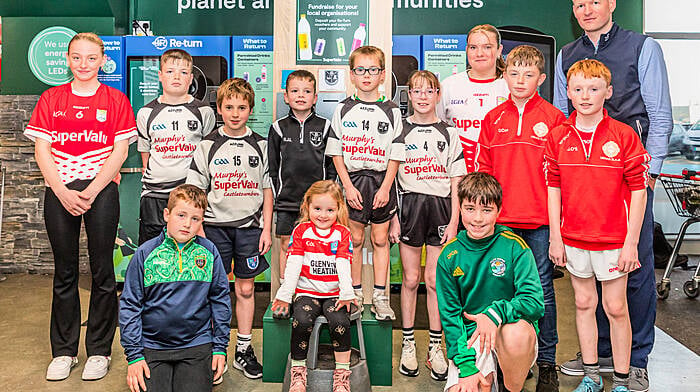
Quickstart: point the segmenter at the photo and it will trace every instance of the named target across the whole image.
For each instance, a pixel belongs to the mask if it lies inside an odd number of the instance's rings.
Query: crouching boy
[[[212,242],[195,234],[201,230],[207,200],[203,191],[192,185],[180,185],[171,192],[167,206],[162,213],[167,227],[159,236],[146,242],[138,248],[127,269],[120,305],[119,319],[122,343],[128,363],[127,382],[131,391],[147,390],[152,391],[211,391],[213,382],[223,374],[230,331],[231,310],[228,281],[218,251]]]
[[[524,241],[504,226],[495,224],[501,210],[502,190],[496,179],[487,173],[469,173],[459,182],[458,191],[462,221],[466,229],[461,232],[443,248],[437,264],[436,281],[439,308],[450,363],[445,391],[456,392],[479,392],[490,391],[495,377],[497,365],[502,369],[504,386],[510,391],[521,391],[529,369],[534,363],[537,353],[537,322],[544,314],[543,292],[533,254]]]

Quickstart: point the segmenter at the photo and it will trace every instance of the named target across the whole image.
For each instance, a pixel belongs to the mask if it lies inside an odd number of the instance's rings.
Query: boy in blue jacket
[[[203,191],[192,185],[180,185],[171,192],[167,207],[163,212],[167,230],[139,247],[128,266],[120,302],[119,320],[122,344],[128,363],[127,383],[131,391],[211,391],[214,380],[220,382],[226,363],[226,351],[229,344],[231,311],[229,284],[218,251],[212,242],[195,234],[201,230],[207,199]]]

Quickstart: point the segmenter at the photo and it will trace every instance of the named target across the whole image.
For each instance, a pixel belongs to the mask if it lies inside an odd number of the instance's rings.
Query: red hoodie
[[[489,112],[485,117],[482,126],[477,153],[476,170],[494,175],[503,187],[503,207],[497,223],[520,229],[534,229],[548,224],[547,201],[547,191],[544,172],[544,151],[547,134],[566,120],[563,113],[536,93],[525,105],[521,115],[513,100],[509,99]]]
[[[605,250],[622,248],[627,231],[631,191],[646,189],[650,157],[642,145],[639,135],[629,126],[613,119],[604,111],[604,117],[593,133],[589,152],[585,148],[578,130],[575,127],[577,113],[575,112],[560,126],[552,130],[547,140],[545,152],[547,186],[561,189],[561,232],[565,245],[588,250]]]

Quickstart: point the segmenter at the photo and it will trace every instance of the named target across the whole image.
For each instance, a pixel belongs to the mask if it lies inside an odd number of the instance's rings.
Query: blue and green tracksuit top
[[[218,251],[212,241],[196,236],[180,248],[174,239],[166,235],[165,231],[158,236],[142,244],[131,259],[126,272],[124,286],[120,301],[119,321],[121,334],[121,341],[127,360],[130,364],[144,359],[143,349],[182,349],[212,342],[213,354],[226,354],[230,332],[231,309],[229,283]]]
[[[474,348],[467,348],[469,339],[476,329],[476,323],[463,317],[464,312],[475,315],[481,313],[485,314],[498,326],[523,320],[532,324],[538,333],[538,321],[544,314],[544,304],[543,293],[538,272],[532,251],[521,238],[504,226],[496,225],[494,235],[476,241],[468,237],[466,230],[459,232],[456,238],[445,245],[438,259],[436,273],[436,289],[440,316],[445,335],[448,358],[452,360],[459,369],[459,377],[467,377],[480,371],[475,366],[476,352]]]

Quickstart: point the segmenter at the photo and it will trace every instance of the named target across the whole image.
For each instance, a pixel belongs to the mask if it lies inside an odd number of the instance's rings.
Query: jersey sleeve
[[[115,135],[114,141],[117,142],[123,140],[128,140],[129,144],[135,142],[138,138],[137,133],[136,122],[134,116],[132,107],[126,96],[122,93],[117,91],[118,96],[117,107],[117,111],[118,115],[114,123]]]
[[[262,187],[264,189],[268,189],[272,188],[272,182],[271,182],[269,166],[267,150],[267,139],[261,139],[259,143],[260,148],[263,153],[262,154],[261,158],[263,166],[263,170]]]
[[[50,90],[48,90],[42,94],[33,112],[29,122],[24,132],[24,135],[31,140],[35,142],[37,138],[48,141],[50,144],[52,141],[51,131],[53,127],[51,113],[51,106],[49,100]]]
[[[138,112],[136,118],[137,127],[138,135],[137,150],[140,152],[150,152],[150,146],[151,144],[150,135],[147,128],[148,116],[151,110],[147,108],[141,108]]]
[[[338,276],[339,288],[339,300],[352,300],[355,296],[352,285],[351,265],[353,249],[349,230],[343,230],[343,234],[339,243],[336,255],[336,268]]]
[[[333,115],[331,122],[331,130],[330,128],[326,146],[325,155],[330,156],[343,156],[342,145],[342,133],[341,114],[341,110],[344,104],[339,104],[336,108]]]
[[[554,132],[549,132],[546,139],[544,156],[545,168],[545,179],[547,187],[560,188],[560,174],[557,160],[558,152],[558,144],[554,136]]]
[[[146,256],[143,249],[139,248],[130,261],[126,271],[123,291],[120,297],[119,316],[120,338],[121,344],[124,348],[126,359],[130,364],[144,358],[143,351],[143,344],[142,315],[144,303],[144,290],[143,263]]]
[[[493,175],[493,167],[491,153],[491,139],[492,135],[491,116],[487,114],[481,125],[481,130],[477,144],[475,162],[476,162],[475,167],[476,171],[482,172]]]
[[[624,148],[624,179],[631,191],[641,190],[645,190],[649,179],[649,175],[651,156],[644,148],[637,134],[631,129],[627,128],[628,132],[623,135]]]
[[[303,225],[297,225],[293,230],[287,252],[287,260],[284,277],[284,282],[278,290],[275,298],[283,302],[291,303],[298,282],[302,267],[304,255],[303,242],[302,236],[304,232]]]
[[[269,129],[267,143],[267,154],[270,180],[274,195],[278,196],[279,189],[276,189],[279,183],[278,172],[279,174],[280,160],[280,148],[282,137],[277,131],[280,123],[273,123]]]
[[[194,185],[207,192],[210,184],[211,178],[209,171],[207,158],[210,142],[202,141],[196,148],[193,157],[186,179],[186,183]]]
[[[325,153],[324,167],[325,165],[326,175],[324,179],[332,180],[335,181],[337,177],[337,171],[333,162],[332,157]],[[327,146],[330,135],[333,131],[333,128],[330,120],[326,120],[326,125],[328,129],[325,134],[325,138],[324,142]]]
[[[528,248],[522,248],[514,255],[516,259],[512,262],[514,270],[514,280],[513,284],[516,290],[513,298],[509,300],[503,299],[495,301],[482,312],[494,322],[498,326],[505,324],[513,323],[519,320],[525,320],[536,326],[538,321],[544,314],[544,304],[543,291],[535,261],[532,251]],[[522,245],[512,245],[518,247]]]
[[[215,128],[216,122],[216,115],[213,109],[209,106],[204,106],[200,108],[202,116],[202,137],[207,135]]]
[[[400,162],[405,162],[405,147],[403,129],[403,121],[401,115],[400,109],[394,108],[392,111],[394,123],[395,124],[394,135],[390,149],[389,159]]]
[[[449,177],[460,177],[467,174],[466,165],[464,161],[464,156],[462,152],[461,143],[459,139],[457,129],[452,127],[447,128],[450,137],[449,144],[450,148],[449,155],[448,169]]]

